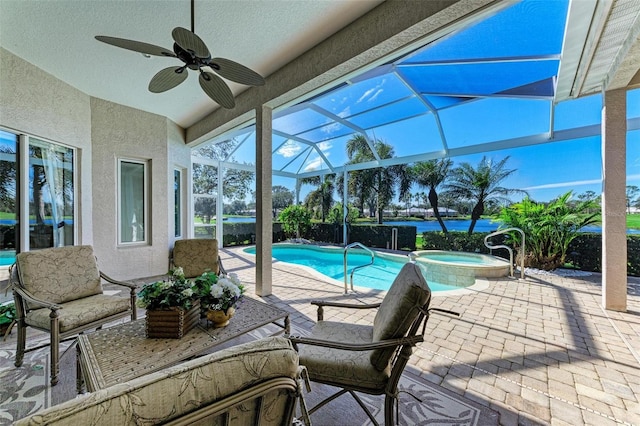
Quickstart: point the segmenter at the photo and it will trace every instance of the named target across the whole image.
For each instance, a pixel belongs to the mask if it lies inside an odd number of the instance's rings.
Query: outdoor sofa
[[[300,392],[298,379],[298,355],[289,340],[283,337],[271,337],[235,346],[179,364],[175,366],[91,393],[82,395],[72,400],[49,408],[18,421],[15,425],[115,425],[160,424],[202,425],[206,424],[237,425],[286,425],[292,423],[296,400]]]

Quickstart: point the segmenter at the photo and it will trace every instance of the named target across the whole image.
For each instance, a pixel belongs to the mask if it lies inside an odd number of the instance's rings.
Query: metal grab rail
[[[357,247],[363,249],[368,252],[371,256],[371,262],[365,265],[359,265],[353,269],[350,275],[350,287],[351,291],[354,291],[353,286],[353,275],[356,270],[372,265],[374,262],[375,257],[375,253],[360,242],[355,242],[348,245],[344,248],[343,256],[344,272],[344,280],[345,294],[349,293],[348,292],[347,281],[347,269],[348,271],[347,262],[347,253],[349,249]]]
[[[520,228],[513,227],[501,230],[488,234],[484,239],[484,245],[491,250],[496,249],[503,248],[508,250],[510,258],[510,276],[514,278],[513,264],[514,266],[513,254],[513,250],[509,247],[505,245],[490,245],[488,239],[494,236],[507,233],[511,231],[516,231],[521,233],[522,239],[521,252],[522,254],[520,260],[521,260],[521,264],[520,268],[521,272],[521,279],[524,279],[524,264],[525,242],[525,236],[524,232]]]

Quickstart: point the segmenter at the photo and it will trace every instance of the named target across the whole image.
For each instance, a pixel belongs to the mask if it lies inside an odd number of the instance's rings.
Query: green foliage
[[[484,157],[475,168],[467,162],[462,163],[451,172],[452,178],[444,185],[448,195],[458,199],[468,200],[474,204],[471,213],[471,221],[468,233],[472,233],[476,223],[485,212],[486,205],[495,204],[501,204],[510,202],[508,196],[516,193],[526,194],[526,192],[518,189],[511,189],[500,186],[500,183],[517,171],[513,169],[505,169],[506,162],[511,158],[507,156],[498,163]]]
[[[16,310],[14,302],[7,303],[9,304],[0,305],[0,325],[6,325],[10,323],[15,320],[16,316]]]
[[[386,249],[391,248],[392,236],[392,228],[398,229],[397,242],[397,248],[400,250],[407,250],[411,251],[415,250],[416,236],[416,226],[397,226],[373,224],[361,224],[359,225],[353,225],[349,227],[348,238],[348,242],[360,242],[369,247]]]
[[[424,232],[422,238],[423,239],[422,246],[423,250],[441,250],[485,253],[487,254],[491,252],[484,244],[484,237],[489,234],[477,232],[471,234],[461,231],[450,231],[446,233],[442,232]],[[505,235],[499,235],[491,239],[492,244],[497,245],[504,243]],[[497,251],[492,254],[504,257],[508,257],[506,250],[503,250],[504,253]]]
[[[236,302],[243,297],[245,288],[236,274],[223,275],[219,276],[212,272],[205,272],[194,280],[193,289],[201,303],[201,307],[205,309],[222,310],[226,312],[229,307],[235,306]]]
[[[138,294],[137,305],[147,309],[157,309],[180,308],[187,310],[191,308],[197,296],[192,287],[192,283],[185,278],[182,268],[176,268],[171,271],[168,279],[152,283],[145,284]]]
[[[582,233],[569,244],[567,260],[571,262],[575,268],[585,271],[602,272],[602,235],[598,233]],[[640,235],[627,235],[627,274],[630,276],[640,276]]]
[[[343,225],[343,205],[340,203],[338,203],[334,206],[333,206],[329,212],[327,219],[327,222],[334,224]],[[348,206],[347,221],[347,223],[355,223],[359,216],[359,213],[357,208],[353,206]]]
[[[290,237],[301,238],[301,236],[305,234],[310,227],[312,212],[302,206],[296,205],[290,205],[283,210],[280,214],[279,217],[286,235]]]
[[[572,192],[570,191],[547,204],[535,202],[526,197],[523,201],[502,209],[499,217],[503,224],[502,228],[515,227],[522,229],[525,234],[525,265],[545,270],[551,270],[563,266],[565,262],[569,244],[579,235],[579,231],[582,227],[599,222],[599,213],[586,213],[594,208],[593,200],[570,202]],[[513,233],[512,238],[517,245],[521,245],[519,233]]]

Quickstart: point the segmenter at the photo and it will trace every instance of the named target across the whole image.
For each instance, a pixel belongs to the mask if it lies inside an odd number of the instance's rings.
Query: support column
[[[217,175],[218,183],[217,187],[216,208],[216,228],[215,237],[218,242],[218,248],[223,248],[223,211],[224,207],[223,196],[223,181],[224,177],[223,168],[222,162],[218,161],[217,170]]]
[[[345,248],[348,244],[348,226],[347,222],[348,212],[348,172],[345,167],[343,178],[343,245]]]
[[[272,214],[272,111],[270,107],[263,106],[256,108],[256,295],[261,296],[269,296],[272,292],[272,225],[273,221]]]
[[[626,311],[627,305],[627,245],[626,220],[626,90],[620,89],[604,92],[602,114],[602,151],[603,173],[602,214],[602,304],[605,309],[620,311]]]

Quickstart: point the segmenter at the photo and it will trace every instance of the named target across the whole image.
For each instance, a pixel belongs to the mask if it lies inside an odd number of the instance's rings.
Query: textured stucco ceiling
[[[41,1],[29,0],[0,0],[0,46],[89,95],[165,116],[186,128],[219,107],[202,92],[195,72],[191,71],[188,79],[178,87],[161,94],[150,93],[147,89],[149,80],[161,69],[182,64],[177,58],[145,57],[140,54],[101,43],[93,38],[97,34],[146,42],[172,50],[171,30],[179,25],[190,30],[191,22],[190,2],[186,0],[116,0],[94,1],[64,0]],[[195,31],[205,42],[214,57],[224,57],[246,65],[266,77],[293,59],[378,5],[382,0],[332,1],[298,0],[246,0],[242,1],[198,0],[195,4]],[[232,91],[237,95],[248,87],[229,82]]]

